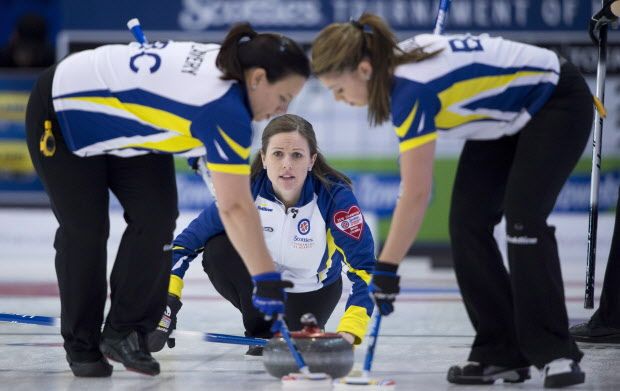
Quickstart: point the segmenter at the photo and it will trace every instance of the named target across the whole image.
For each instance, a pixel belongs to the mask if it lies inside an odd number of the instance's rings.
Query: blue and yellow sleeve
[[[401,154],[407,151],[418,147],[436,139],[437,135],[435,121],[435,117],[440,110],[441,106],[438,97],[422,84],[403,78],[395,77],[395,82],[391,97],[391,106],[393,123],[395,132],[399,139],[399,150]]]
[[[207,160],[207,168],[212,172],[218,172],[239,175],[250,175],[250,157],[252,138],[251,116],[244,102],[244,98],[240,94],[238,85],[234,87],[222,97],[206,106],[199,117],[192,123],[192,133],[203,142],[206,150]]]
[[[329,211],[329,220],[328,242],[338,250],[343,256],[342,261],[348,270],[346,275],[352,283],[352,289],[347,301],[344,314],[341,319],[337,328],[337,332],[347,332],[355,337],[355,344],[360,344],[366,332],[374,306],[368,290],[371,277],[371,272],[375,264],[374,243],[370,230],[364,219],[361,209],[351,189],[345,186],[339,186],[333,192],[333,204]]]
[[[184,284],[183,278],[191,263],[203,250],[205,243],[213,236],[224,231],[223,225],[219,216],[216,204],[212,203],[177,236],[173,242],[173,257],[171,274],[168,292],[180,298]]]

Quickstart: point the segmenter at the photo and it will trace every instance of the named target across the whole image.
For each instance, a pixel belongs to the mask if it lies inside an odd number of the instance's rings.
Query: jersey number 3
[[[483,51],[483,48],[481,44],[479,39],[474,38],[470,37],[465,37],[467,38],[462,38],[452,39],[448,41],[453,52],[466,52],[479,51]]]
[[[146,51],[149,50],[154,49],[156,50],[165,48],[168,44],[168,42],[160,42],[158,41],[151,44],[143,44],[139,47],[143,50],[130,58],[129,65],[130,69],[135,73],[138,73],[140,69],[140,63],[138,60],[144,57],[150,58],[152,60],[152,64],[148,66],[148,69],[151,74],[157,71],[161,65],[161,57],[157,54]]]

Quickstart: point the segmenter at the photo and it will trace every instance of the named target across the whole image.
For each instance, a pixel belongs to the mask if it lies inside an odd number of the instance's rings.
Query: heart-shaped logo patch
[[[363,216],[358,206],[353,204],[347,211],[343,210],[338,211],[333,215],[334,223],[340,231],[344,232],[347,235],[354,239],[359,240],[363,231],[364,224],[363,223]]]

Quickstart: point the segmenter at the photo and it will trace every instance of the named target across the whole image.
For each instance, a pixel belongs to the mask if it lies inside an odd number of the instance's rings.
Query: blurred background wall
[[[309,49],[311,40],[322,27],[334,21],[346,21],[366,11],[377,13],[386,19],[401,39],[432,31],[439,0],[132,0],[128,1],[56,0],[0,0],[0,207],[46,207],[47,200],[30,162],[24,141],[24,113],[30,88],[42,68],[72,53],[108,43],[127,43],[133,39],[125,27],[127,20],[137,16],[150,40],[186,40],[217,42],[222,39],[231,25],[240,21],[250,21],[258,31],[277,31],[292,37]],[[366,123],[366,110],[335,103],[327,92],[312,78],[290,107],[290,112],[304,116],[315,126],[321,148],[332,163],[352,176],[358,198],[379,239],[384,239],[398,189],[397,142],[390,125],[372,128]],[[600,8],[599,0],[453,0],[446,26],[446,33],[488,33],[547,47],[557,51],[577,65],[586,76],[593,92],[597,60],[597,48],[589,41],[586,24],[594,11]],[[603,219],[613,215],[620,179],[620,32],[612,30],[609,35],[609,53],[607,63],[606,104],[608,113],[603,132],[603,153],[599,204]],[[432,255],[435,266],[449,265],[447,218],[452,183],[461,143],[440,140],[434,176],[434,189],[427,217],[412,253]],[[554,214],[563,221],[559,239],[561,246],[569,246],[579,238],[586,239],[583,221],[587,219],[591,158],[591,146],[587,147],[578,166],[560,196]],[[198,210],[211,200],[201,180],[190,171],[180,158],[177,162],[180,207],[186,211]],[[265,123],[256,123],[254,140],[258,140]],[[599,232],[600,240],[611,236],[611,232]]]

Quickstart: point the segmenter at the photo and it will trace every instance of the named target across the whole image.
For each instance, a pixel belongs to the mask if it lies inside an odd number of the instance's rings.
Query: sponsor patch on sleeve
[[[340,210],[334,213],[334,218],[333,216],[334,223],[339,230],[343,232],[350,237],[354,239],[359,240],[361,236],[364,227],[363,220],[363,216],[358,206],[354,205],[347,210]]]

